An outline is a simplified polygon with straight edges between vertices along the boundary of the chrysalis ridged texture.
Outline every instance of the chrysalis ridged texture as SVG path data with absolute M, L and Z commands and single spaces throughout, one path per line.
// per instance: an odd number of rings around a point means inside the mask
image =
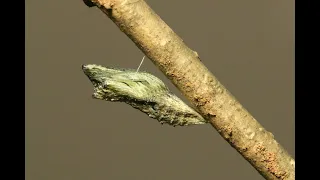
M 82 65 L 83 71 L 92 83 L 94 88 L 93 98 L 109 101 L 115 101 L 124 102 L 145 113 L 150 117 L 158 120 L 161 124 L 166 123 L 173 126 L 177 126 L 178 125 L 183 126 L 200 124 L 204 124 L 208 123 L 201 115 L 192 108 L 185 104 L 183 101 L 173 94 L 169 92 L 169 90 L 161 80 L 153 75 L 146 72 L 136 72 L 135 70 L 111 68 L 93 64 Z

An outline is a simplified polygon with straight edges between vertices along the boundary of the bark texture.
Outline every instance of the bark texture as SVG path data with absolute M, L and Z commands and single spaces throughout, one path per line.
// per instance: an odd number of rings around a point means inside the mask
M 209 120 L 212 125 L 228 143 L 238 151 L 261 175 L 267 179 L 282 179 L 291 180 L 295 179 L 295 161 L 279 143 L 275 140 L 273 135 L 262 127 L 255 119 L 228 91 L 206 67 L 202 63 L 197 53 L 186 46 L 183 41 L 143 0 L 85 0 L 96 6 L 108 16 L 148 57 L 174 84 L 189 100 L 205 119 Z

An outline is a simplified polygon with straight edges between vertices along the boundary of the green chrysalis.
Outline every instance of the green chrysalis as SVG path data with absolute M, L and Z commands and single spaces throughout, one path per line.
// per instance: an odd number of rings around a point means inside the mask
M 121 69 L 104 67 L 99 65 L 91 64 L 81 66 L 83 71 L 92 83 L 94 88 L 93 98 L 109 101 L 115 101 L 124 102 L 145 113 L 150 117 L 158 120 L 162 124 L 166 123 L 173 126 L 177 126 L 178 125 L 183 126 L 200 124 L 204 124 L 208 123 L 201 115 L 192 108 L 187 105 L 180 99 L 176 95 L 172 94 L 162 81 L 158 78 L 151 74 L 146 72 L 138 72 L 137 70 L 127 69 Z

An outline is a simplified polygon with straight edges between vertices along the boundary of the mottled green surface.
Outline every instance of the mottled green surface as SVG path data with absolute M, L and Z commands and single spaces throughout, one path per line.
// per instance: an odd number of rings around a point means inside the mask
M 94 86 L 94 90 L 93 97 L 97 99 L 112 101 L 117 101 L 124 102 L 145 113 L 150 117 L 158 120 L 161 124 L 166 123 L 174 126 L 178 125 L 182 126 L 198 124 L 206 124 L 207 122 L 204 118 L 193 109 L 187 105 L 180 99 L 169 91 L 163 82 L 158 78 L 151 74 L 144 72 L 137 72 L 133 70 L 123 69 L 109 68 L 98 65 L 91 64 L 89 65 L 83 65 L 82 68 L 84 72 L 90 80 Z

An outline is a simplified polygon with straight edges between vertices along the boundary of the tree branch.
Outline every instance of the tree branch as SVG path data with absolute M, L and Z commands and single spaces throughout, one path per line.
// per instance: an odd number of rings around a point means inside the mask
M 183 41 L 143 0 L 83 0 L 89 6 L 96 6 L 108 16 L 148 57 L 173 83 L 187 98 L 196 108 L 205 119 L 209 120 L 212 125 L 227 142 L 233 147 L 263 176 L 267 179 L 295 179 L 295 161 L 279 143 L 275 140 L 273 135 L 262 127 L 254 118 L 230 93 L 202 63 L 197 53 L 186 46 Z

